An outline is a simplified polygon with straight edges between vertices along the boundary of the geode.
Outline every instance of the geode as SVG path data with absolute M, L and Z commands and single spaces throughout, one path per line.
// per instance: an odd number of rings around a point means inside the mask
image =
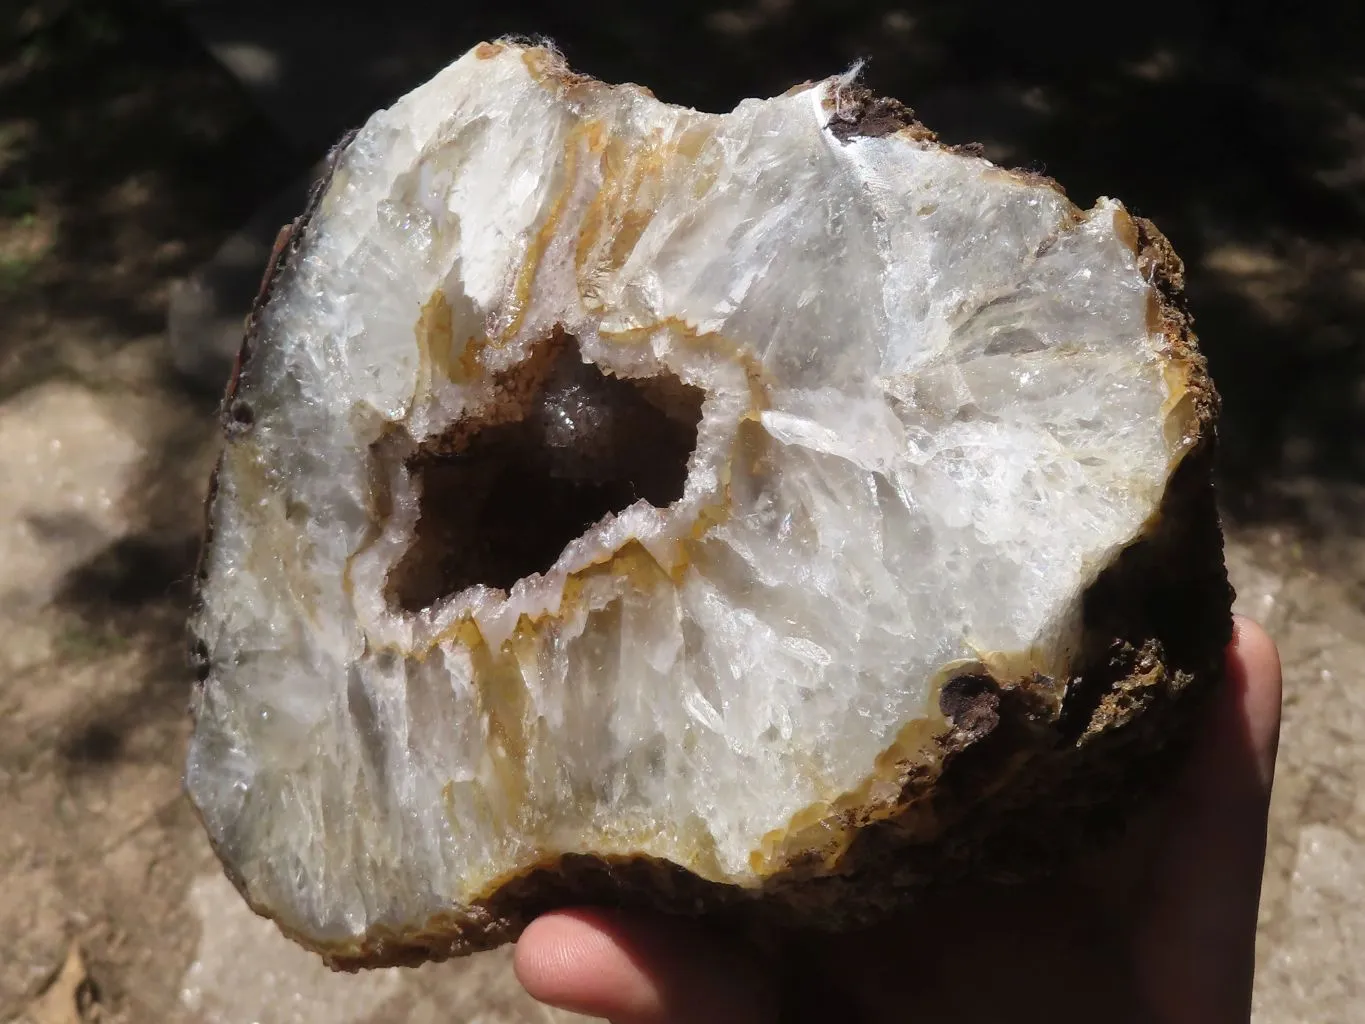
M 972 149 L 945 146 L 902 105 L 870 95 L 849 73 L 717 116 L 665 105 L 640 86 L 610 87 L 570 72 L 552 50 L 504 42 L 479 46 L 344 141 L 304 215 L 281 235 L 228 393 L 192 631 L 198 683 L 186 782 L 216 851 L 250 905 L 340 968 L 417 962 L 497 946 L 549 907 L 595 902 L 795 925 L 845 926 L 874 919 L 952 880 L 1036 876 L 1115 824 L 1186 743 L 1200 698 L 1220 679 L 1231 605 L 1210 473 L 1217 399 L 1190 331 L 1179 260 L 1156 228 L 1107 198 L 1083 212 L 1048 178 L 996 167 Z

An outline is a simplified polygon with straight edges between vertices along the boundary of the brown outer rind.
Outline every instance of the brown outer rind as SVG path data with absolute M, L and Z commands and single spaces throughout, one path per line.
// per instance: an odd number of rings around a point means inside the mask
M 843 812 L 820 823 L 839 842 L 786 860 L 757 890 L 708 881 L 679 866 L 650 858 L 567 855 L 503 881 L 486 900 L 401 931 L 377 928 L 354 940 L 330 943 L 280 927 L 339 970 L 418 964 L 491 948 L 515 939 L 536 916 L 556 907 L 587 903 L 711 918 L 745 928 L 771 925 L 843 928 L 867 924 L 911 902 L 927 887 L 975 879 L 1020 880 L 1048 873 L 1128 818 L 1133 800 L 1159 787 L 1190 741 L 1199 709 L 1223 677 L 1223 653 L 1231 635 L 1231 601 L 1211 476 L 1219 401 L 1196 345 L 1183 295 L 1183 267 L 1168 242 L 1148 220 L 1132 220 L 1130 238 L 1153 291 L 1152 323 L 1167 339 L 1166 357 L 1188 398 L 1185 444 L 1156 516 L 1083 595 L 1081 666 L 1066 680 L 973 678 L 968 706 L 950 689 L 940 700 L 946 722 L 930 756 L 895 764 L 899 793 L 892 800 Z M 229 440 L 250 427 L 234 412 L 238 381 L 251 363 L 263 310 L 280 275 L 286 271 L 349 137 L 338 146 L 303 215 L 283 231 L 262 285 L 223 405 L 223 429 Z M 844 106 L 827 127 L 842 140 L 902 132 L 922 144 L 939 144 L 906 107 L 860 91 L 844 93 Z M 207 673 L 200 645 L 192 641 L 192 662 L 201 680 Z M 248 888 L 225 861 L 229 876 L 250 903 Z M 211 494 L 205 551 L 212 542 Z M 262 916 L 275 917 L 270 908 L 252 905 Z
M 258 346 L 263 313 L 281 277 L 288 269 L 301 244 L 306 229 L 322 201 L 343 153 L 357 133 L 351 130 L 328 153 L 323 172 L 311 187 L 304 211 L 290 223 L 281 227 L 264 270 L 261 283 L 245 323 L 243 340 L 239 347 L 219 407 L 219 421 L 225 440 L 229 442 L 247 433 L 254 417 L 249 404 L 238 399 L 239 388 L 252 363 L 252 357 Z M 206 581 L 208 556 L 214 537 L 213 512 L 223 458 L 221 452 L 211 472 L 204 505 L 204 524 L 191 597 L 191 616 L 197 616 L 202 606 L 201 590 Z M 210 672 L 208 653 L 203 641 L 194 632 L 191 624 L 188 640 L 188 661 L 197 683 L 202 684 Z

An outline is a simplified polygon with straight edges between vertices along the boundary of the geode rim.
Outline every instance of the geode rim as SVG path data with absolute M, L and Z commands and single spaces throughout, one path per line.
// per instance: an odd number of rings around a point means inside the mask
M 1154 783 L 1188 736 L 1193 711 L 1222 675 L 1222 652 L 1231 634 L 1230 601 L 1210 474 L 1218 399 L 1195 343 L 1183 297 L 1183 267 L 1154 225 L 1118 209 L 1115 220 L 1150 284 L 1148 326 L 1167 340 L 1168 436 L 1179 439 L 1160 510 L 1085 593 L 1082 650 L 1071 678 L 1057 681 L 1009 671 L 1015 654 L 945 671 L 935 684 L 940 716 L 908 745 L 892 745 L 858 794 L 837 806 L 817 805 L 794 817 L 785 834 L 772 836 L 761 885 L 752 889 L 711 881 L 657 858 L 567 854 L 497 879 L 470 905 L 400 928 L 377 926 L 343 941 L 311 934 L 256 897 L 225 851 L 213 844 L 237 887 L 256 910 L 341 970 L 411 963 L 468 953 L 510 941 L 541 911 L 579 901 L 834 927 L 866 923 L 913 899 L 923 884 L 967 876 L 1014 877 L 1046 870 L 1114 819 L 1116 802 Z M 237 391 L 257 352 L 262 314 L 307 236 L 311 217 L 330 185 L 326 178 L 314 189 L 307 212 L 280 234 L 223 406 L 223 431 L 230 442 L 252 431 L 255 412 Z M 825 129 L 841 142 L 892 135 L 949 151 L 904 108 L 837 78 L 840 89 Z M 590 81 L 568 71 L 553 52 L 531 48 L 523 58 L 552 87 L 572 89 Z M 211 666 L 206 643 L 196 637 L 191 653 L 200 684 L 193 706 L 196 719 Z M 199 587 L 205 585 L 216 488 L 211 488 Z M 1031 173 L 1000 171 L 1035 186 L 1061 192 L 1056 184 Z M 505 52 L 507 43 L 477 48 L 483 60 Z M 1017 850 L 1046 851 L 1023 865 Z M 333 169 L 350 140 L 333 152 Z

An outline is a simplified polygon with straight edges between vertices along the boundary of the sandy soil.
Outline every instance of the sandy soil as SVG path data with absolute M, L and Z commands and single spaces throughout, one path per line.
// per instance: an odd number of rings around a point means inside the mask
M 317 156 L 307 143 L 294 148 L 179 23 L 148 3 L 24 4 L 0 29 L 0 636 L 0 1020 L 249 1023 L 561 1020 L 519 994 L 502 953 L 410 972 L 334 977 L 247 912 L 217 870 L 180 788 L 188 689 L 180 648 L 217 395 L 173 369 L 164 329 L 168 291 Z M 819 3 L 772 3 L 650 19 L 604 3 L 616 36 L 568 46 L 595 73 L 642 80 L 657 66 L 663 96 L 721 108 L 747 92 L 770 92 L 870 51 L 887 65 L 873 85 L 915 99 L 928 122 L 986 141 L 994 157 L 1022 163 L 1041 155 L 1082 201 L 1110 186 L 1160 222 L 1187 256 L 1201 331 L 1226 397 L 1224 488 L 1232 569 L 1242 609 L 1268 623 L 1283 648 L 1289 694 L 1263 907 L 1257 1018 L 1263 1024 L 1358 1021 L 1365 990 L 1365 360 L 1365 84 L 1329 43 L 1352 32 L 1349 5 L 1322 4 L 1311 39 L 1272 25 L 1229 44 L 1207 18 L 1173 36 L 1139 32 L 1097 65 L 1032 64 L 970 36 L 970 10 L 955 17 L 873 4 L 855 19 Z M 663 37 L 717 54 L 714 75 L 661 59 Z M 461 25 L 462 45 L 500 29 Z M 1159 147 L 1131 142 L 1163 124 Z M 951 54 L 978 55 L 960 69 Z

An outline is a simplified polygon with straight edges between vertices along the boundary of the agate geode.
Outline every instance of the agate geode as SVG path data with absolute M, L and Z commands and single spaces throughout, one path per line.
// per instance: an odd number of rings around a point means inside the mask
M 1231 619 L 1209 468 L 1217 401 L 1183 311 L 1181 264 L 1157 230 L 1108 198 L 1084 212 L 1053 182 L 942 144 L 903 107 L 838 76 L 719 116 L 668 106 L 637 86 L 610 87 L 569 72 L 552 51 L 507 43 L 481 45 L 345 140 L 306 212 L 280 239 L 228 397 L 193 628 L 198 683 L 187 782 L 215 848 L 247 900 L 340 967 L 410 962 L 498 945 L 547 907 L 588 900 L 837 926 L 871 918 L 941 880 L 1042 871 L 1113 819 L 1160 770 L 1220 668 Z

